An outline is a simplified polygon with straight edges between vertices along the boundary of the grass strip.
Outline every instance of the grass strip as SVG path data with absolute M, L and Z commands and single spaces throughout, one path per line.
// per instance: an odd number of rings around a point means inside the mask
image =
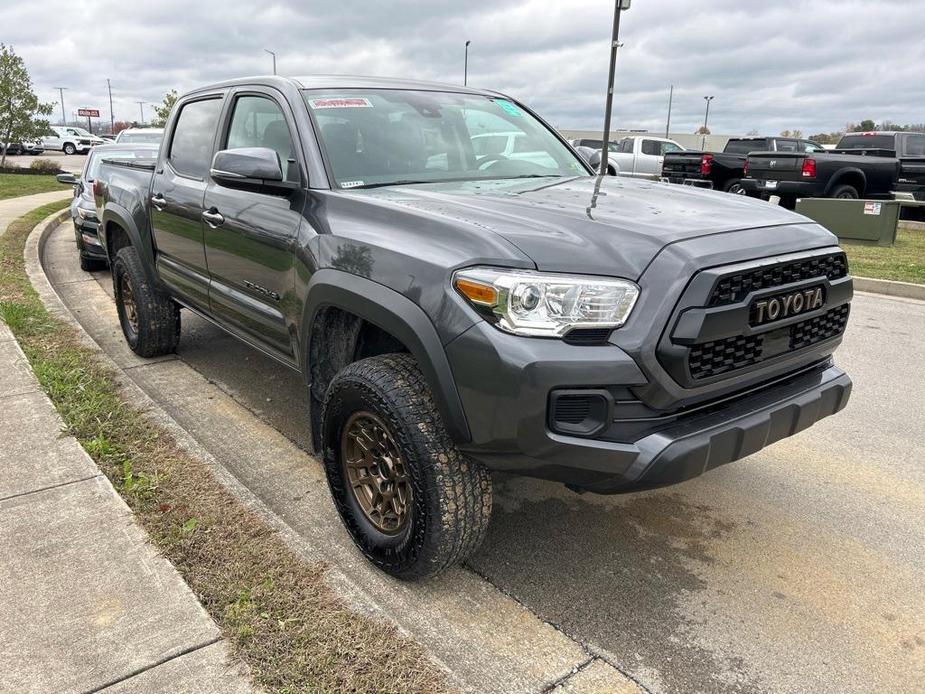
M 925 284 L 925 231 L 899 228 L 895 245 L 891 247 L 883 247 L 853 243 L 845 241 L 840 242 L 848 256 L 850 270 L 853 275 L 888 280 Z
M 0 200 L 27 195 L 53 191 L 64 191 L 69 188 L 59 183 L 53 175 L 16 174 L 0 173 Z
M 17 338 L 41 384 L 63 418 L 68 433 L 76 437 L 119 491 L 162 554 L 173 563 L 221 628 L 235 655 L 247 664 L 257 685 L 275 692 L 449 692 L 443 673 L 428 659 L 420 647 L 386 623 L 351 611 L 324 581 L 325 565 L 301 560 L 264 521 L 238 501 L 212 475 L 208 466 L 181 450 L 168 432 L 147 420 L 138 409 L 121 399 L 114 374 L 97 360 L 94 351 L 82 345 L 72 327 L 48 313 L 24 272 L 23 245 L 34 226 L 63 205 L 54 203 L 32 211 L 12 223 L 0 240 L 0 314 Z

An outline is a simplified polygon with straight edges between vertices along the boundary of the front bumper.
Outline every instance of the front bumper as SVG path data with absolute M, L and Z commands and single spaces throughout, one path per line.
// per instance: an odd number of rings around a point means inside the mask
M 671 485 L 696 477 L 711 469 L 744 458 L 777 441 L 793 435 L 845 407 L 853 384 L 847 375 L 828 360 L 766 385 L 679 412 L 663 426 L 643 431 L 636 440 L 607 440 L 625 424 L 615 419 L 604 432 L 593 437 L 567 436 L 550 430 L 547 406 L 549 393 L 558 388 L 600 388 L 603 373 L 610 383 L 629 385 L 645 380 L 633 361 L 619 347 L 570 347 L 554 341 L 528 340 L 525 349 L 493 365 L 489 364 L 501 355 L 492 353 L 498 345 L 495 329 L 484 324 L 474 326 L 448 346 L 448 353 L 473 435 L 473 441 L 462 450 L 491 469 L 558 481 L 585 491 L 606 494 L 622 493 Z
M 99 239 L 98 229 L 99 225 L 97 221 L 93 220 L 83 220 L 79 217 L 74 217 L 74 222 L 76 243 L 80 253 L 84 256 L 89 258 L 106 260 L 107 257 Z

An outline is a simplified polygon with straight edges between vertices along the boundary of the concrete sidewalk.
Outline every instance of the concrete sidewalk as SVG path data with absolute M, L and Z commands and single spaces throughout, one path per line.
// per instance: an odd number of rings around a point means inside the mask
M 252 692 L 243 667 L 228 665 L 229 658 L 219 630 L 171 564 L 159 556 L 121 498 L 74 438 L 62 435 L 62 423 L 50 400 L 45 396 L 7 326 L 0 322 L 0 605 L 0 692 Z M 0 235 L 12 220 L 37 206 L 68 197 L 66 191 L 0 201 Z

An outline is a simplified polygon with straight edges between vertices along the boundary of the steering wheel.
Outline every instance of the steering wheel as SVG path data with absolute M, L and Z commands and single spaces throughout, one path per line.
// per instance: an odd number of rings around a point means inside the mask
M 486 158 L 481 161 L 478 168 L 480 171 L 485 170 L 489 167 L 495 163 L 499 161 L 509 161 L 509 158 L 507 156 L 500 154 L 492 154 L 486 156 Z

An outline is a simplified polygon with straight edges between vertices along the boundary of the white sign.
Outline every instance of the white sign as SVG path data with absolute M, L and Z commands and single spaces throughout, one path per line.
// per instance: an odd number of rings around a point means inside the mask
M 876 202 L 866 202 L 864 208 L 864 215 L 870 215 L 877 216 L 881 215 L 882 203 Z

